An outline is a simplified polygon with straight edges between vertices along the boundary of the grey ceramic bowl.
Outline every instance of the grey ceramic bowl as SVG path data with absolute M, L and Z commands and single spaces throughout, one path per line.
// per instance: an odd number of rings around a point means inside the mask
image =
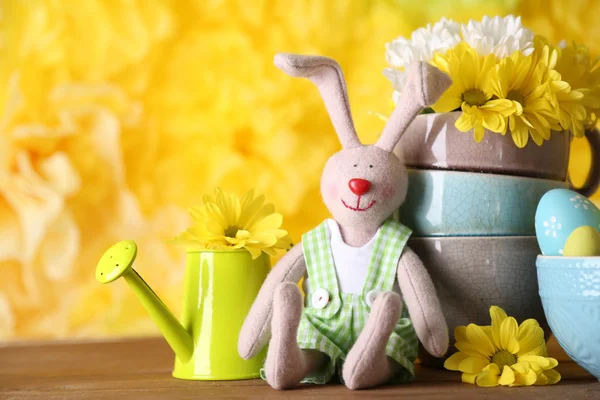
M 531 140 L 522 150 L 516 147 L 509 132 L 503 135 L 486 130 L 484 138 L 480 143 L 476 143 L 471 132 L 461 132 L 454 125 L 462 112 L 445 113 L 421 114 L 409 126 L 394 151 L 404 161 L 407 166 L 419 169 L 441 169 L 524 176 L 567 181 L 571 135 L 567 132 L 552 132 L 551 139 L 538 146 Z M 585 133 L 591 146 L 593 163 L 590 175 L 581 189 L 574 189 L 587 196 L 593 195 L 600 182 L 600 169 L 596 163 L 600 153 L 600 135 L 597 129 Z
M 491 174 L 438 170 L 424 170 L 408 169 L 409 189 L 406 199 L 399 212 L 399 221 L 413 230 L 413 236 L 508 236 L 535 235 L 535 216 L 537 205 L 544 194 L 552 189 L 568 187 L 567 183 L 559 181 Z
M 490 325 L 489 308 L 493 305 L 499 306 L 520 322 L 529 318 L 535 318 L 548 335 L 547 324 L 538 291 L 538 284 L 536 270 L 536 258 L 540 251 L 535 237 L 440 237 L 438 238 L 414 238 L 409 240 L 408 244 L 421 258 L 433 281 L 450 331 L 451 346 L 454 342 L 454 329 L 458 326 L 474 323 L 480 325 Z M 430 357 L 426 358 L 421 357 L 425 364 L 438 367 L 440 362 Z M 447 355 L 454 353 L 452 348 Z
M 582 257 L 538 256 L 537 261 L 537 272 L 539 280 L 539 290 L 547 320 L 559 344 L 572 359 L 600 380 L 600 257 Z

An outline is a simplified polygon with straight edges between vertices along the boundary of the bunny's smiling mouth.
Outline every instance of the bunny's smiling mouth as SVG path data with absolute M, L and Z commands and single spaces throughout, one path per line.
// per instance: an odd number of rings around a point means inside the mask
M 345 207 L 354 211 L 365 211 L 371 208 L 376 202 L 375 200 L 372 200 L 367 207 L 363 208 L 360 208 L 360 195 L 358 198 L 356 207 L 351 206 L 346 203 L 342 198 L 341 201 Z

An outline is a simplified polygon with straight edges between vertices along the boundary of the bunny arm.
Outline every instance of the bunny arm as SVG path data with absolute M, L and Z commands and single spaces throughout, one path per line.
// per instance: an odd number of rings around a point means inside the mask
M 445 319 L 432 281 L 421 260 L 410 248 L 406 247 L 399 261 L 397 275 L 399 286 L 415 328 L 417 335 L 427 351 L 435 357 L 442 357 L 447 351 L 449 344 L 448 326 Z
M 273 295 L 278 285 L 287 281 L 297 283 L 304 275 L 306 271 L 306 265 L 302 246 L 300 242 L 290 249 L 279 261 L 268 275 L 259 292 L 243 324 L 238 340 L 238 353 L 242 358 L 247 359 L 256 356 L 267 343 L 270 337 L 270 326 L 272 314 Z

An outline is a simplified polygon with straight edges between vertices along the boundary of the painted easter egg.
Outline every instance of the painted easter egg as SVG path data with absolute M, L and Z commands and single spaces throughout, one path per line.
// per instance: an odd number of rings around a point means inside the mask
M 543 254 L 549 256 L 558 256 L 563 254 L 564 250 L 564 246 L 568 238 L 575 229 L 581 226 L 591 226 L 600 230 L 600 210 L 587 198 L 573 191 L 566 189 L 554 189 L 547 192 L 541 199 L 536 210 L 535 223 L 536 234 L 540 248 Z
M 571 257 L 585 257 L 600 256 L 600 232 L 595 227 L 589 226 L 582 226 L 575 229 L 568 238 L 564 246 L 563 256 Z

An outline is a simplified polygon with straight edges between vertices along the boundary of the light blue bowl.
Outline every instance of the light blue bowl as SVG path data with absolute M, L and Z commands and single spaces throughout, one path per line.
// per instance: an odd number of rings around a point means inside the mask
M 441 236 L 524 236 L 535 235 L 535 213 L 539 201 L 545 193 L 552 189 L 569 187 L 566 182 L 501 175 L 440 170 L 412 170 L 408 169 L 409 185 L 407 198 L 399 213 L 400 222 L 412 229 L 414 237 Z
M 600 380 L 600 257 L 580 257 L 538 256 L 536 261 L 540 296 L 545 314 L 550 327 L 560 345 L 571 358 L 593 375 Z

